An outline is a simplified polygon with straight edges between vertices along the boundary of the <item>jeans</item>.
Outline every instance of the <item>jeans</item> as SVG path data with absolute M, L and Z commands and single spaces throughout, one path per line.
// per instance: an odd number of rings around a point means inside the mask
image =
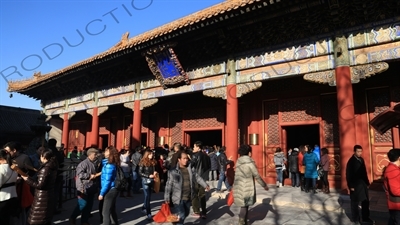
M 16 198 L 7 199 L 9 200 L 0 201 L 0 217 L 2 221 L 1 224 L 5 225 L 9 225 L 14 223 L 12 222 L 10 222 L 10 220 L 12 216 L 13 213 L 14 215 L 17 208 L 18 208 L 18 204 L 20 204 L 17 198 L 15 197 Z
M 103 222 L 103 214 L 102 214 L 104 203 L 104 197 L 103 200 L 99 200 L 99 204 L 98 206 L 99 210 L 100 222 L 101 225 Z
M 400 211 L 398 210 L 389 210 L 390 217 L 388 223 L 388 225 L 400 225 Z
M 316 186 L 316 178 L 304 178 L 306 179 L 306 183 L 305 188 L 307 190 L 314 190 Z
M 283 173 L 282 168 L 276 168 L 277 178 L 277 183 L 278 181 L 281 185 L 282 184 L 283 178 Z
M 57 175 L 56 180 L 55 186 L 54 188 L 56 201 L 55 202 L 55 210 L 58 208 L 56 207 L 61 208 L 62 206 L 62 196 L 63 180 L 63 176 L 59 175 Z
M 304 173 L 299 173 L 300 181 L 301 190 L 303 191 L 305 188 L 305 180 Z
M 247 224 L 248 214 L 248 212 L 249 206 L 244 206 L 246 207 L 242 207 L 240 208 L 239 217 L 239 225 L 241 225 L 241 223 L 243 224 Z
M 222 171 L 221 169 L 219 179 L 217 186 L 217 191 L 220 191 L 222 187 L 222 182 L 224 182 L 227 189 L 230 190 L 231 188 L 231 187 L 228 181 L 225 176 L 225 171 Z
M 359 202 L 357 201 L 351 201 L 351 213 L 353 222 L 358 221 L 360 220 L 359 209 Z M 365 200 L 361 202 L 361 213 L 362 219 L 368 219 L 370 216 L 369 204 L 369 200 Z
M 142 184 L 144 195 L 144 202 L 142 208 L 142 210 L 146 209 L 146 214 L 149 215 L 151 215 L 151 209 L 150 205 L 151 195 L 152 191 L 153 183 L 148 184 L 144 184 L 142 180 Z
M 133 170 L 132 177 L 133 175 L 132 182 L 133 180 L 132 185 L 133 192 L 139 192 L 141 184 L 141 178 L 138 172 L 134 171 Z
M 329 187 L 328 175 L 329 171 L 324 171 L 324 174 L 322 178 L 323 179 L 323 183 L 326 187 L 330 188 Z
M 103 219 L 103 225 L 110 225 L 111 223 L 111 218 L 114 225 L 119 225 L 116 210 L 116 201 L 118 194 L 118 190 L 114 188 L 111 188 L 109 192 L 105 194 L 104 199 L 102 211 Z
M 212 181 L 217 179 L 217 170 L 210 170 L 209 173 L 209 180 Z
M 298 187 L 300 186 L 300 180 L 299 173 L 297 172 L 291 172 L 291 178 L 292 186 L 295 187 L 295 186 Z
M 206 203 L 205 190 L 202 186 L 197 183 L 195 185 L 195 190 L 194 197 L 192 200 L 192 204 L 193 212 L 197 214 L 200 214 L 200 207 L 201 209 L 201 213 L 204 215 L 206 215 L 207 210 L 206 209 Z
M 131 174 L 133 173 L 128 172 L 124 172 L 124 177 L 127 179 L 128 183 L 128 188 L 127 190 L 129 195 L 131 188 L 132 190 L 132 178 Z
M 189 215 L 191 203 L 189 200 L 181 200 L 179 205 L 174 205 L 174 213 L 178 215 L 179 217 L 179 222 L 175 224 L 177 225 L 183 225 L 184 223 L 185 218 Z
M 70 217 L 70 218 L 75 219 L 80 215 L 82 215 L 81 219 L 81 223 L 87 223 L 90 215 L 94 200 L 94 193 L 92 194 L 88 194 L 88 195 L 78 192 L 78 203 Z

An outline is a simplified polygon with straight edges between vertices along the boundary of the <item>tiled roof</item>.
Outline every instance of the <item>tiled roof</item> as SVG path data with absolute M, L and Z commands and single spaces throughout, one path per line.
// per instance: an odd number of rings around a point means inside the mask
M 218 16 L 230 11 L 233 10 L 250 5 L 257 2 L 261 2 L 261 0 L 227 0 L 227 1 L 220 3 L 177 20 L 154 29 L 129 39 L 129 32 L 125 33 L 117 44 L 108 50 L 89 58 L 62 69 L 57 71 L 42 75 L 40 72 L 33 75 L 33 77 L 23 80 L 13 81 L 9 81 L 8 92 L 16 92 L 23 91 L 33 85 L 62 74 L 94 61 L 101 59 L 109 55 L 116 53 L 125 49 L 131 48 L 161 36 L 166 35 L 178 29 L 184 28 L 200 22 L 210 18 Z M 266 4 L 274 4 L 275 2 L 279 2 L 282 0 L 269 0 L 267 1 L 262 1 Z
M 40 111 L 36 110 L 21 108 L 12 107 L 4 106 L 0 106 L 0 133 L 21 133 L 19 134 L 33 133 L 30 128 L 30 126 L 36 123 L 38 118 L 40 115 Z

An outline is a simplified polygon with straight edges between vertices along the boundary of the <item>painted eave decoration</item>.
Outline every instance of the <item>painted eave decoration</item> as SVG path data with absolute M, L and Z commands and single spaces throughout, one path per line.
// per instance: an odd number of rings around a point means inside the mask
M 177 85 L 183 83 L 189 86 L 190 82 L 188 76 L 182 67 L 172 47 L 176 45 L 173 43 L 168 43 L 166 44 L 160 45 L 151 48 L 144 52 L 143 54 L 145 57 L 149 67 L 151 71 L 156 78 L 164 89 L 167 89 L 168 87 Z

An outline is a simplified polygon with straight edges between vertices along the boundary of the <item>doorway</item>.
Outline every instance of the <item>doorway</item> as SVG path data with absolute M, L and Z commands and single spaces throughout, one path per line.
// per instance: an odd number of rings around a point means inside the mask
M 108 143 L 109 135 L 107 134 L 103 134 L 105 135 L 99 135 L 99 147 L 103 150 L 107 147 L 109 146 L 109 141 Z
M 147 133 L 141 133 L 141 145 L 143 146 L 147 146 Z
M 206 130 L 204 131 L 188 131 L 184 132 L 186 133 L 188 137 L 186 141 L 186 142 L 190 147 L 194 147 L 193 146 L 196 141 L 201 141 L 203 144 L 203 146 L 212 146 L 216 145 L 218 146 L 222 146 L 222 130 Z
M 319 124 L 315 124 L 313 125 L 302 125 L 285 127 L 287 138 L 287 149 L 290 149 L 297 148 L 301 145 L 308 145 L 313 148 L 315 144 L 320 146 L 320 141 Z

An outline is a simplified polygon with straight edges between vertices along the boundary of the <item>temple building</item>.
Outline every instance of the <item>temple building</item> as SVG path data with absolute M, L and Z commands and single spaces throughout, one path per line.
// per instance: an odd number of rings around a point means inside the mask
M 8 92 L 16 92 L 41 100 L 45 112 L 53 126 L 52 131 L 61 133 L 60 141 L 70 150 L 76 145 L 80 149 L 93 145 L 103 148 L 114 144 L 118 149 L 143 145 L 155 147 L 176 142 L 193 145 L 194 141 L 200 140 L 207 145 L 227 146 L 227 156 L 236 160 L 238 146 L 245 143 L 251 144 L 253 151 L 252 156 L 256 162 L 259 171 L 268 183 L 274 183 L 276 176 L 273 154 L 278 146 L 286 150 L 305 144 L 328 147 L 331 160 L 329 179 L 332 187 L 347 189 L 345 174 L 346 163 L 353 153 L 353 145 L 361 144 L 370 180 L 379 180 L 387 161 L 386 154 L 391 147 L 400 147 L 399 127 L 394 127 L 381 134 L 370 126 L 370 121 L 379 114 L 400 102 L 400 16 L 400 2 L 396 0 L 381 1 L 377 0 L 228 0 L 134 37 L 126 33 L 116 45 L 97 55 L 57 71 L 45 74 L 35 73 L 31 79 L 9 82 Z

